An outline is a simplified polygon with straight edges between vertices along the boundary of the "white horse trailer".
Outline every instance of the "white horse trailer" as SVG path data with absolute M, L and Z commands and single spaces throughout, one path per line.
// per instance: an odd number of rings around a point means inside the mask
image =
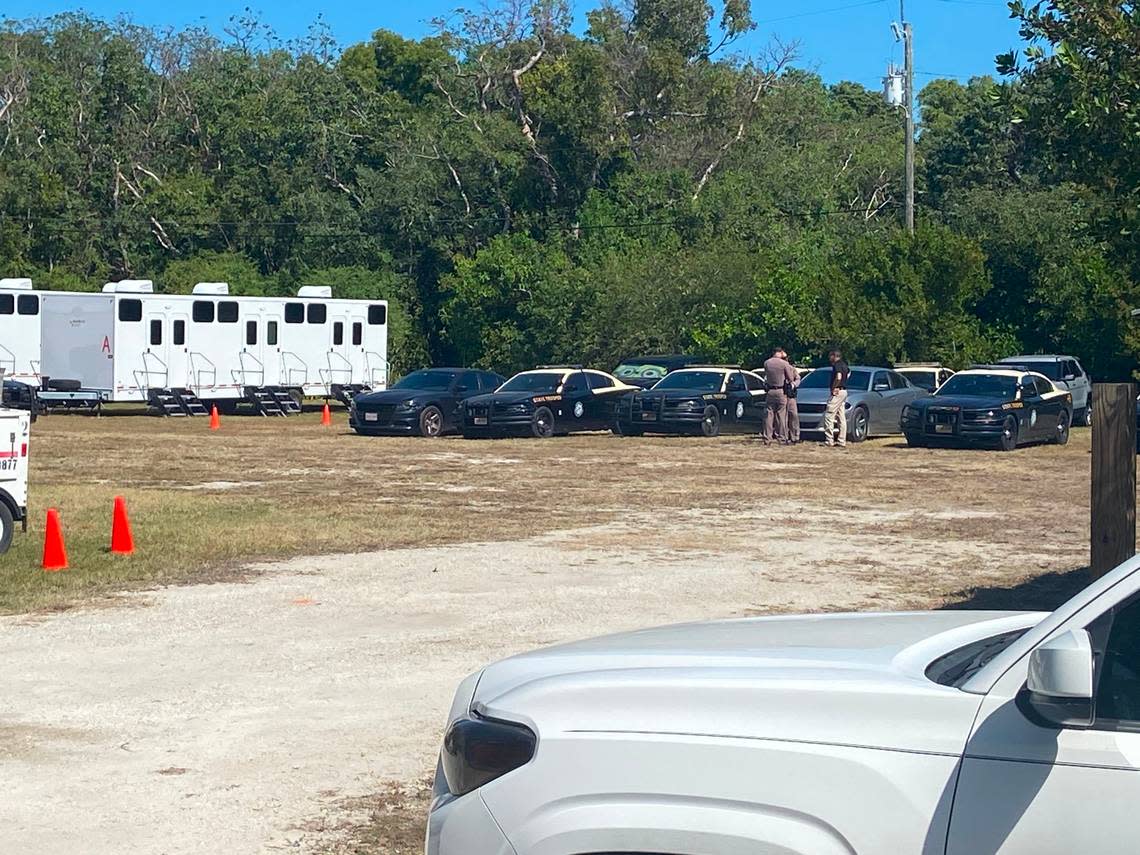
M 304 287 L 292 298 L 229 296 L 227 283 L 199 283 L 189 295 L 156 294 L 148 280 L 128 280 L 106 285 L 101 293 L 42 292 L 42 373 L 61 395 L 96 395 L 101 402 L 146 402 L 169 415 L 199 415 L 213 403 L 226 410 L 245 400 L 267 416 L 298 412 L 303 397 L 334 397 L 347 400 L 360 391 L 387 387 L 387 302 L 332 298 L 330 287 Z M 51 390 L 43 395 L 51 405 Z
M 0 373 L 10 379 L 38 387 L 40 383 L 41 339 L 40 308 L 42 292 L 33 289 L 32 280 L 24 278 L 19 279 L 5 278 L 0 280 Z

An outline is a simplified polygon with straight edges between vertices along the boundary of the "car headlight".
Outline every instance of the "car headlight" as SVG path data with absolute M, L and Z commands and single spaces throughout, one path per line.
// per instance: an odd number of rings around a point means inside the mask
M 416 403 L 415 399 L 408 399 L 397 404 L 396 409 L 405 411 L 415 409 L 416 407 Z
M 918 414 L 916 409 L 909 405 L 905 405 L 902 411 L 902 419 L 914 418 Z
M 534 756 L 538 737 L 524 725 L 487 718 L 475 714 L 471 717 L 459 719 L 452 724 L 445 735 L 440 758 L 440 764 L 449 792 L 455 796 L 462 796 L 528 763 Z
M 504 411 L 509 414 L 523 414 L 529 411 L 530 407 L 527 403 L 515 403 L 505 407 Z
M 693 412 L 703 409 L 702 403 L 694 400 L 689 400 L 681 402 L 678 406 L 678 409 L 681 410 Z

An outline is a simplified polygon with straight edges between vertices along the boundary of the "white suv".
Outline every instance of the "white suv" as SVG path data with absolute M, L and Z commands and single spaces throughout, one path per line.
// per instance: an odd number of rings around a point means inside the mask
M 1051 614 L 954 611 L 745 619 L 652 629 L 537 651 L 494 664 L 461 683 L 449 717 L 429 820 L 427 855 L 581 855 L 585 853 L 848 855 L 859 853 L 950 855 L 1057 853 L 1104 855 L 1137 851 L 1132 812 L 1140 802 L 1140 558 L 1133 558 Z
M 1014 356 L 1002 359 L 1000 363 L 1013 364 L 1043 374 L 1052 381 L 1055 387 L 1061 390 L 1071 392 L 1073 406 L 1073 426 L 1090 426 L 1092 421 L 1091 380 L 1075 356 L 1039 354 Z

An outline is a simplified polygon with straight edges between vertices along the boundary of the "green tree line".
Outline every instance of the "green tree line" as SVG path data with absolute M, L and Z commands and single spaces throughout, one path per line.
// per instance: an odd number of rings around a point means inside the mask
M 777 43 L 744 56 L 737 41 L 754 27 L 751 2 L 692 0 L 602 2 L 578 32 L 563 0 L 506 0 L 477 13 L 459 10 L 418 41 L 380 30 L 369 41 L 340 49 L 318 25 L 300 41 L 281 42 L 254 18 L 235 19 L 222 37 L 199 29 L 162 31 L 75 14 L 34 21 L 0 21 L 0 275 L 30 276 L 42 287 L 89 290 L 119 278 L 151 278 L 162 291 L 187 291 L 196 281 L 228 281 L 237 294 L 289 294 L 300 284 L 330 284 L 339 295 L 391 300 L 392 358 L 398 369 L 455 361 L 507 372 L 544 362 L 582 361 L 606 368 L 635 351 L 697 351 L 709 358 L 754 364 L 777 342 L 808 362 L 836 344 L 867 361 L 940 360 L 956 367 L 1022 350 L 1077 353 L 1099 377 L 1127 377 L 1136 368 L 1140 340 L 1128 312 L 1140 303 L 1140 87 L 1138 22 L 1132 2 L 1059 0 L 1009 8 L 1022 27 L 1023 49 L 996 58 L 995 76 L 932 81 L 921 90 L 917 233 L 902 229 L 903 116 L 874 91 L 846 82 L 829 85 L 803 68 L 795 46 Z

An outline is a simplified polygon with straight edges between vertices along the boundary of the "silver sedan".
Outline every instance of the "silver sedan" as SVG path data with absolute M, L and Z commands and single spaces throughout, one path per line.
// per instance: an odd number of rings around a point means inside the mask
M 903 407 L 928 393 L 911 383 L 902 375 L 888 368 L 858 365 L 851 366 L 846 407 L 848 438 L 856 443 L 870 436 L 901 433 L 900 420 Z M 830 393 L 831 369 L 825 367 L 814 371 L 803 379 L 797 397 L 801 431 L 823 434 L 823 415 Z

